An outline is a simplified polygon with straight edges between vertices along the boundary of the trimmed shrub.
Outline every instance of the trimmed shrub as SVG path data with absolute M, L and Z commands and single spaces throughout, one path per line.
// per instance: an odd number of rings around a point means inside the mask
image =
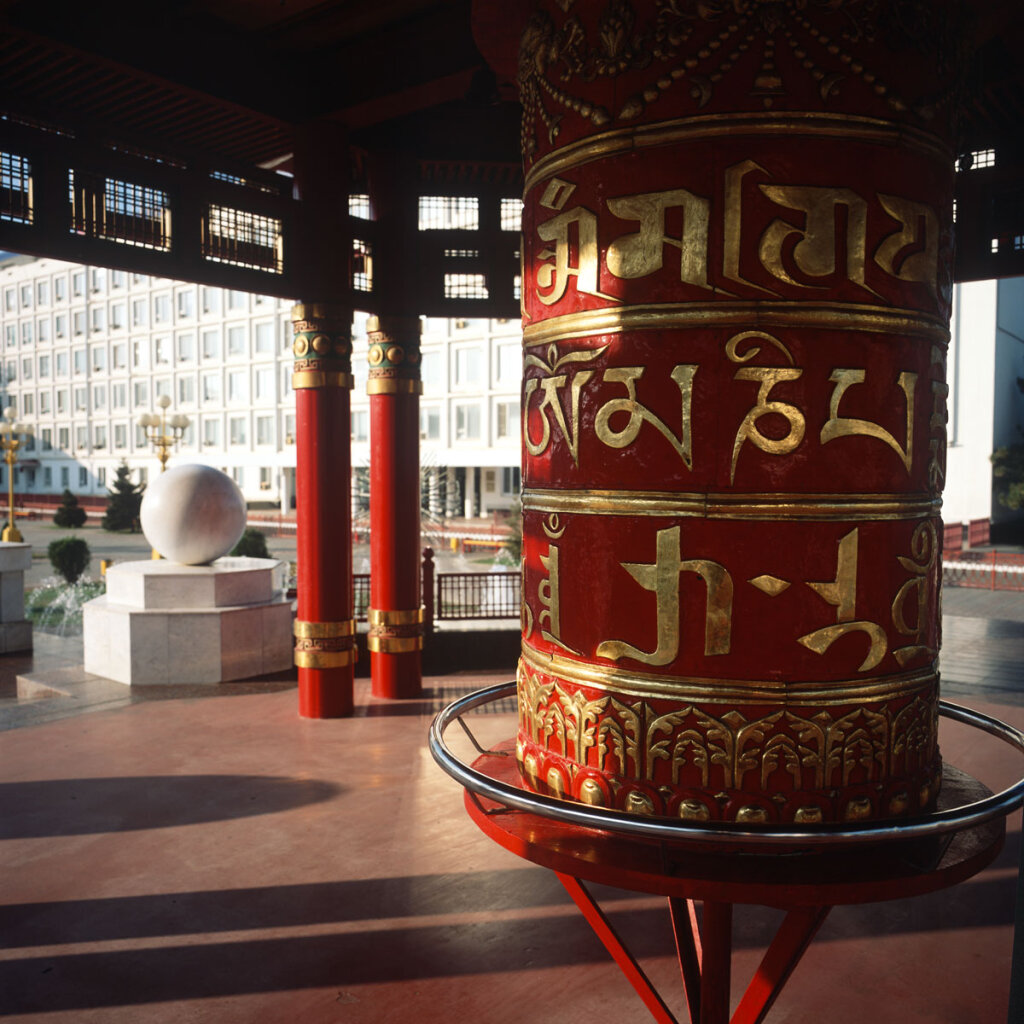
M 247 527 L 239 541 L 229 554 L 234 556 L 261 558 L 270 558 L 265 536 L 257 527 Z
M 73 584 L 77 581 L 88 566 L 91 556 L 89 546 L 85 540 L 75 537 L 67 537 L 52 542 L 48 548 L 48 557 L 55 571 L 64 578 L 67 583 Z
M 86 518 L 86 511 L 78 503 L 77 497 L 68 489 L 63 490 L 61 507 L 56 511 L 53 521 L 56 526 L 67 528 L 78 528 L 84 525 Z

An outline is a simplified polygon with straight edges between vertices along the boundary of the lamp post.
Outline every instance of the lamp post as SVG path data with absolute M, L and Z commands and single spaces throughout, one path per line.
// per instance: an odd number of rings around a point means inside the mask
M 157 398 L 157 404 L 160 408 L 160 413 L 143 413 L 137 422 L 145 431 L 147 439 L 152 443 L 161 465 L 161 473 L 165 471 L 171 448 L 178 444 L 185 430 L 190 424 L 189 418 L 182 414 L 174 414 L 168 419 L 167 410 L 171 403 L 170 396 L 162 395 Z
M 23 539 L 15 524 L 14 507 L 14 469 L 17 458 L 17 452 L 22 443 L 19 434 L 26 438 L 32 435 L 32 426 L 15 421 L 15 408 L 10 406 L 3 409 L 3 418 L 0 422 L 0 443 L 8 469 L 8 524 L 3 530 L 0 538 L 3 542 L 22 543 Z

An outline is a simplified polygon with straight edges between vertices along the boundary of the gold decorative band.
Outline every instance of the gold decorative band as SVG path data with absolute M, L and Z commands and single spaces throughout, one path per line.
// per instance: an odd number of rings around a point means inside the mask
M 522 646 L 522 660 L 531 667 L 569 682 L 604 691 L 612 691 L 645 698 L 663 698 L 706 703 L 769 703 L 793 706 L 812 705 L 839 705 L 856 702 L 885 702 L 934 687 L 938 679 L 934 664 L 908 672 L 870 679 L 825 681 L 738 680 L 658 675 L 571 660 L 559 655 L 550 655 L 537 651 L 525 642 Z
M 367 639 L 367 646 L 370 651 L 380 653 L 407 653 L 421 650 L 423 646 L 423 640 L 422 636 L 410 637 L 377 636 L 370 634 Z
M 335 371 L 300 371 L 292 374 L 292 390 L 332 387 L 351 389 L 353 385 L 353 378 L 350 373 Z
M 293 624 L 293 635 L 298 638 L 323 638 L 346 637 L 354 635 L 356 630 L 356 619 L 333 622 L 317 622 L 300 620 L 296 619 Z
M 524 183 L 524 197 L 540 182 L 591 161 L 685 141 L 746 135 L 791 137 L 796 136 L 832 137 L 850 141 L 878 143 L 912 149 L 948 165 L 954 156 L 937 136 L 909 126 L 881 119 L 852 115 L 806 112 L 777 112 L 768 111 L 709 115 L 675 119 L 611 130 L 591 136 L 555 150 L 541 159 L 528 171 Z
M 759 300 L 712 303 L 666 303 L 587 310 L 555 317 L 525 325 L 523 336 L 524 347 L 540 346 L 576 338 L 641 330 L 748 327 L 754 322 L 759 328 L 774 327 L 845 330 L 918 337 L 931 343 L 948 343 L 949 331 L 939 320 L 913 310 L 843 302 L 810 303 Z
M 367 382 L 367 395 L 390 394 L 422 394 L 423 389 L 422 381 L 408 378 L 370 378 Z
M 294 663 L 296 667 L 318 669 L 341 668 L 355 663 L 358 659 L 358 649 L 352 648 L 347 650 L 335 651 L 305 650 L 298 650 L 294 652 Z
M 367 621 L 371 627 L 416 624 L 423 623 L 423 608 L 404 610 L 388 610 L 369 608 L 367 614 Z
M 904 494 L 722 494 L 678 493 L 631 491 L 523 489 L 522 508 L 527 511 L 599 515 L 697 517 L 711 519 L 756 520 L 820 520 L 824 521 L 889 520 L 908 520 L 926 518 L 940 514 L 941 499 L 918 493 Z
M 351 320 L 351 308 L 337 303 L 299 303 L 292 306 L 291 313 L 292 322 L 334 320 L 342 322 L 347 329 Z

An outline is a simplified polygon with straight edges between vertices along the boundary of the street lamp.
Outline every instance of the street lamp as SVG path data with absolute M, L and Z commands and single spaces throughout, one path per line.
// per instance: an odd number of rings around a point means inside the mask
M 190 423 L 189 418 L 182 414 L 174 414 L 168 419 L 167 410 L 171 403 L 169 395 L 162 395 L 157 398 L 157 404 L 160 408 L 160 413 L 143 413 L 137 422 L 144 430 L 148 441 L 153 445 L 161 465 L 161 472 L 165 471 L 171 448 L 177 445 Z
M 15 524 L 14 507 L 14 469 L 17 458 L 17 451 L 23 442 L 19 436 L 30 437 L 33 432 L 32 426 L 15 421 L 16 412 L 14 407 L 10 406 L 3 409 L 3 418 L 0 422 L 0 447 L 4 452 L 4 456 L 8 469 L 8 524 L 3 530 L 0 539 L 4 542 L 22 543 L 23 539 Z

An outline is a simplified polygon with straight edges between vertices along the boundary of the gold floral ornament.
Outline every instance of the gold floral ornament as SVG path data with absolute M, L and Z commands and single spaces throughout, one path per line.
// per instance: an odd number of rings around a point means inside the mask
M 709 103 L 717 85 L 730 75 L 749 50 L 760 54 L 750 81 L 750 92 L 768 110 L 789 92 L 777 64 L 777 51 L 785 48 L 814 83 L 823 104 L 832 100 L 844 79 L 859 79 L 894 110 L 904 111 L 908 106 L 855 52 L 875 42 L 875 22 L 889 35 L 904 37 L 908 46 L 922 43 L 907 27 L 920 4 L 917 0 L 896 0 L 884 5 L 854 0 L 656 0 L 656 15 L 650 28 L 638 31 L 634 6 L 627 0 L 609 0 L 595 28 L 589 31 L 577 15 L 569 16 L 559 29 L 545 12 L 535 13 L 520 40 L 519 87 L 523 108 L 522 141 L 524 156 L 532 159 L 537 147 L 535 127 L 538 118 L 546 130 L 548 143 L 554 145 L 565 112 L 573 112 L 597 127 L 634 119 L 681 81 L 698 110 Z M 627 96 L 615 114 L 568 88 L 575 79 L 585 83 L 653 66 L 654 73 L 640 90 Z M 916 114 L 932 117 L 939 98 L 917 105 Z M 562 0 L 557 4 L 566 14 L 573 5 Z

